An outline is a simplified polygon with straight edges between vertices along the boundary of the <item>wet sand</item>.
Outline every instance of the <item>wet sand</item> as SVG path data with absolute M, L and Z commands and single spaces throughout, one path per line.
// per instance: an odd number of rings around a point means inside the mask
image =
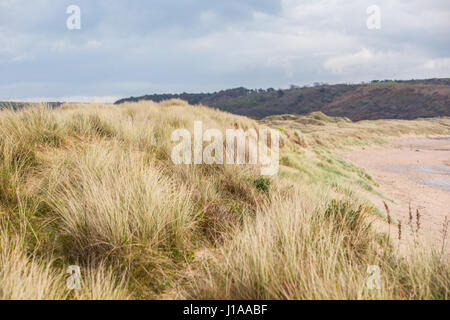
M 404 136 L 400 138 L 391 138 L 388 146 L 381 146 L 365 148 L 358 148 L 343 154 L 344 158 L 365 169 L 379 184 L 378 190 L 384 195 L 385 199 L 373 194 L 368 194 L 369 198 L 380 210 L 384 211 L 383 200 L 387 203 L 394 221 L 401 221 L 404 228 L 403 233 L 405 238 L 412 238 L 412 233 L 407 225 L 409 221 L 409 207 L 411 206 L 413 213 L 413 229 L 417 228 L 416 216 L 419 209 L 420 233 L 422 239 L 439 248 L 442 247 L 442 234 L 445 217 L 450 220 L 450 137 L 428 137 Z M 446 252 L 450 251 L 450 244 L 448 240 L 449 234 L 446 241 Z

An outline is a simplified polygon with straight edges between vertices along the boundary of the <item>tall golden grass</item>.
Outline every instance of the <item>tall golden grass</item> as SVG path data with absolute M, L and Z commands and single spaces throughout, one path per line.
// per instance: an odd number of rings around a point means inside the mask
M 67 104 L 55 110 L 44 106 L 30 107 L 17 112 L 6 110 L 0 112 L 0 299 L 152 299 L 156 298 L 269 299 L 448 299 L 450 287 L 450 265 L 447 257 L 432 249 L 414 249 L 406 255 L 399 253 L 386 236 L 373 230 L 370 221 L 377 218 L 376 211 L 360 193 L 360 188 L 376 193 L 376 183 L 368 174 L 337 156 L 333 151 L 335 146 L 379 142 L 386 135 L 407 133 L 432 134 L 449 134 L 450 119 L 368 122 L 355 123 L 312 115 L 318 122 L 290 125 L 270 118 L 260 122 L 199 106 L 190 106 L 177 99 L 158 104 L 150 102 L 131 103 L 118 106 L 99 104 Z M 214 165 L 176 166 L 169 160 L 173 143 L 169 140 L 173 130 L 181 128 L 192 129 L 195 120 L 201 120 L 206 128 L 258 128 L 269 125 L 282 131 L 280 175 L 269 178 L 260 177 L 258 168 L 251 166 Z M 69 290 L 66 286 L 67 266 L 80 265 L 82 273 L 82 290 Z M 379 291 L 366 288 L 367 265 L 378 265 L 381 270 L 382 287 Z

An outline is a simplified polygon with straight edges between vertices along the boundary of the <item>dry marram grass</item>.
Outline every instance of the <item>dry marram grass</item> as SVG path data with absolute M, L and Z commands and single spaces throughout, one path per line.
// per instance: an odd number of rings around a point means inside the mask
M 436 250 L 423 250 L 416 245 L 408 255 L 401 255 L 392 245 L 388 237 L 373 230 L 369 224 L 379 213 L 359 192 L 360 188 L 376 193 L 376 183 L 367 173 L 338 157 L 332 147 L 383 141 L 383 136 L 406 133 L 449 134 L 449 118 L 411 121 L 351 122 L 315 114 L 307 118 L 269 118 L 260 122 L 199 106 L 190 106 L 181 100 L 170 100 L 158 104 L 150 102 L 131 103 L 118 106 L 98 104 L 66 104 L 59 108 L 31 107 L 16 112 L 3 110 L 0 114 L 0 299 L 140 299 L 168 297 L 167 292 L 176 291 L 175 297 L 226 299 L 444 299 L 449 297 L 450 271 L 448 258 Z M 174 165 L 170 159 L 173 143 L 169 140 L 173 130 L 181 128 L 192 129 L 195 120 L 202 120 L 206 128 L 225 130 L 229 128 L 256 129 L 268 125 L 282 131 L 280 175 L 267 179 L 259 176 L 259 169 L 253 166 Z M 66 268 L 72 264 L 80 265 L 82 272 L 82 290 L 72 292 L 66 288 Z M 368 290 L 365 285 L 367 265 L 379 265 L 382 271 L 382 290 Z M 208 252 L 202 260 L 198 256 L 198 252 Z

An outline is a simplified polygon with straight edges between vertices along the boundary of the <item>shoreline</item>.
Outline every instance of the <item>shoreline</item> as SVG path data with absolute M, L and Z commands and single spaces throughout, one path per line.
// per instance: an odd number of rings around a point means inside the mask
M 413 230 L 419 229 L 420 242 L 425 241 L 437 248 L 442 248 L 443 239 L 445 242 L 445 252 L 450 252 L 448 237 L 444 239 L 442 232 L 444 228 L 445 219 L 450 220 L 450 136 L 427 136 L 406 135 L 401 137 L 387 138 L 388 144 L 381 146 L 366 147 L 362 148 L 358 147 L 352 149 L 341 154 L 345 159 L 366 170 L 380 186 L 376 189 L 390 201 L 371 193 L 367 193 L 368 198 L 376 207 L 385 212 L 384 201 L 388 204 L 390 214 L 395 224 L 401 223 L 404 229 L 401 244 L 414 237 Z M 384 232 L 388 230 L 388 223 L 378 223 Z M 397 225 L 394 231 L 397 235 Z

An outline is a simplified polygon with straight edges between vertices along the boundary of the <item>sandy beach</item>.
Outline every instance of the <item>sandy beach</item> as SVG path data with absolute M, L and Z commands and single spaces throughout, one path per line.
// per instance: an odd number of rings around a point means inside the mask
M 410 206 L 413 213 L 413 229 L 417 228 L 416 216 L 418 209 L 420 216 L 419 222 L 421 239 L 428 241 L 438 248 L 442 247 L 443 237 L 442 233 L 446 216 L 450 221 L 450 137 L 430 137 L 404 136 L 399 138 L 391 138 L 388 145 L 353 149 L 352 151 L 342 154 L 346 159 L 363 168 L 372 176 L 379 185 L 377 189 L 386 199 L 372 194 L 368 194 L 371 201 L 380 209 L 384 209 L 383 200 L 387 203 L 394 221 L 401 221 L 404 227 L 403 235 L 404 239 L 411 238 L 411 227 L 407 225 L 410 219 L 409 210 Z M 446 253 L 449 251 L 448 234 L 446 242 Z M 397 226 L 393 232 L 397 233 Z

